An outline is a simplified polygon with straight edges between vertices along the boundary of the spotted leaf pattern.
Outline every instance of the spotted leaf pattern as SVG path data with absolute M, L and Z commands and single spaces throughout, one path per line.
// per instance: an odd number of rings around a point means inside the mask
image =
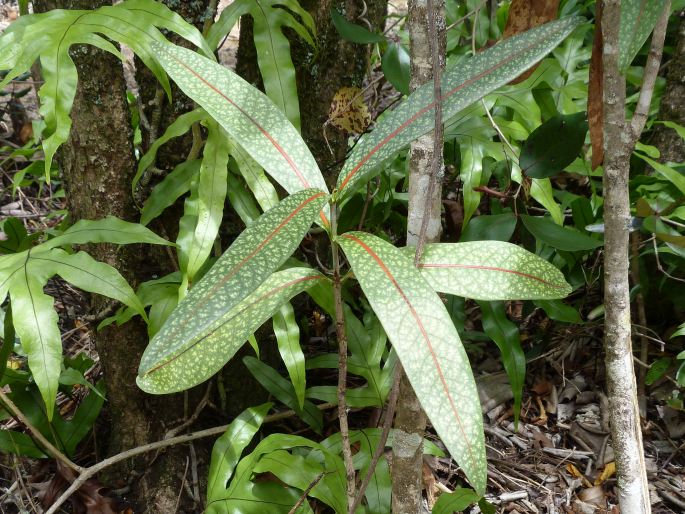
M 621 14 L 619 36 L 619 68 L 622 74 L 626 71 L 654 28 L 658 18 L 666 3 L 665 0 L 624 0 L 621 3 Z
M 206 307 L 194 307 L 191 320 L 173 315 L 159 333 L 152 339 L 141 360 L 137 385 L 147 393 L 162 394 L 185 390 L 206 380 L 216 373 L 237 351 L 254 331 L 277 312 L 281 305 L 295 295 L 326 278 L 310 268 L 290 268 L 273 274 L 253 292 L 230 310 L 219 314 Z M 171 346 L 162 333 L 169 334 L 168 326 L 176 326 L 182 337 L 173 337 Z M 187 299 L 193 298 L 194 288 L 179 306 L 178 310 L 183 309 Z M 186 319 L 186 326 L 179 326 L 178 319 Z M 185 328 L 192 325 L 200 328 L 192 331 Z
M 488 49 L 458 63 L 443 73 L 441 82 L 443 118 L 446 122 L 459 112 L 492 91 L 512 80 L 541 59 L 566 37 L 583 19 L 573 17 L 551 22 L 507 39 Z M 417 89 L 391 113 L 382 119 L 371 133 L 357 144 L 342 169 L 337 182 L 337 197 L 342 198 L 349 194 L 384 162 L 421 135 L 431 130 L 434 125 L 434 100 L 432 82 Z
M 486 463 L 482 419 L 477 390 L 469 362 L 456 330 L 442 301 L 413 265 L 412 260 L 401 250 L 373 235 L 360 232 L 349 232 L 337 238 L 367 298 L 382 324 L 426 413 L 441 439 L 461 467 L 475 489 L 483 493 L 486 482 Z
M 479 300 L 546 299 L 563 298 L 571 292 L 571 288 L 558 268 L 534 254 L 514 244 L 498 241 L 475 241 L 477 242 L 427 244 L 424 248 L 419 268 L 423 277 L 436 291 Z M 415 248 L 408 246 L 405 250 L 409 257 L 413 258 Z
M 225 67 L 190 50 L 168 43 L 154 43 L 153 48 L 157 58 L 168 74 L 186 94 L 204 108 L 256 162 L 290 194 L 304 189 L 315 188 L 327 191 L 327 187 L 313 156 L 296 129 L 266 95 Z

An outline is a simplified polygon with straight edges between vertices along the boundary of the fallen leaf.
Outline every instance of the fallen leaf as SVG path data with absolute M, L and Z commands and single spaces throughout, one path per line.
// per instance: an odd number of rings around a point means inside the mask
M 594 483 L 595 487 L 600 485 L 613 476 L 616 472 L 616 465 L 614 460 L 606 465 L 599 476 L 595 479 Z
M 332 100 L 331 107 L 329 114 L 329 122 L 338 129 L 350 133 L 360 133 L 364 132 L 371 122 L 371 117 L 367 105 L 365 104 L 362 91 L 356 87 L 343 87 L 336 92 Z

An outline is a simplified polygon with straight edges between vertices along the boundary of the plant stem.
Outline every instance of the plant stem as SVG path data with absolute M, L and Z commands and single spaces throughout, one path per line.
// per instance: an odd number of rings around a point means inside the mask
M 382 430 L 381 436 L 373 455 L 366 474 L 358 490 L 355 498 L 350 508 L 350 512 L 354 513 L 357 507 L 361 501 L 375 471 L 376 466 L 384 452 L 387 441 L 393 421 L 398 400 L 400 380 L 403 375 L 403 369 L 401 363 L 398 361 L 395 368 L 392 388 L 388 400 L 388 404 Z
M 347 492 L 347 505 L 350 509 L 355 500 L 355 475 L 350 444 L 346 402 L 345 396 L 346 390 L 347 360 L 347 338 L 345 328 L 341 283 L 339 248 L 336 240 L 337 236 L 337 205 L 331 204 L 331 224 L 332 254 L 334 279 L 333 283 L 336 320 L 336 335 L 338 342 L 338 364 L 339 368 L 338 375 L 337 397 L 338 401 L 338 413 L 342 444 L 342 451 L 346 472 Z

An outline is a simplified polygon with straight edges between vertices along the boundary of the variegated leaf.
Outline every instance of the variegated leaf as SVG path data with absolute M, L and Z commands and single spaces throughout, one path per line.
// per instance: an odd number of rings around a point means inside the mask
M 295 128 L 281 111 L 262 93 L 230 70 L 190 50 L 169 43 L 153 45 L 156 55 L 166 71 L 185 93 L 203 107 L 283 188 L 290 193 L 314 187 L 327 192 L 327 186 L 313 156 Z M 321 220 L 327 224 L 324 213 Z
M 476 242 L 427 244 L 424 248 L 419 268 L 424 279 L 437 291 L 479 300 L 549 299 L 562 298 L 571 293 L 571 288 L 567 283 L 562 273 L 552 264 L 532 253 L 516 245 L 499 241 L 478 241 Z M 413 257 L 416 248 L 409 247 L 405 249 L 409 257 Z
M 659 16 L 663 10 L 666 3 L 666 0 L 623 0 L 621 3 L 621 13 L 619 37 L 619 70 L 624 74 L 643 45 L 653 30 Z
M 483 493 L 486 483 L 486 461 L 481 410 L 472 370 L 456 330 L 442 301 L 413 265 L 412 260 L 399 249 L 371 234 L 354 232 L 344 234 L 338 239 L 367 298 L 382 324 L 426 413 L 441 439 L 475 488 Z
M 443 118 L 446 122 L 460 111 L 494 90 L 510 81 L 541 59 L 571 32 L 582 20 L 578 18 L 568 18 L 548 23 L 507 39 L 488 49 L 460 62 L 442 74 L 442 98 Z M 417 89 L 391 113 L 383 118 L 372 132 L 357 144 L 343 167 L 337 182 L 337 195 L 341 198 L 349 194 L 386 160 L 390 158 L 416 138 L 432 129 L 434 125 L 434 102 L 432 82 Z
M 194 288 L 178 307 L 185 310 L 184 305 L 190 298 L 195 308 L 191 313 L 193 319 L 173 317 L 152 340 L 141 360 L 137 382 L 140 388 L 149 393 L 156 394 L 170 393 L 187 389 L 206 380 L 216 373 L 236 352 L 247 340 L 250 335 L 275 313 L 284 302 L 321 280 L 326 280 L 324 276 L 310 268 L 291 268 L 273 274 L 253 292 L 227 312 L 216 313 L 206 306 L 199 307 L 193 298 Z M 186 319 L 185 326 L 178 324 L 177 319 Z M 168 326 L 176 327 L 177 333 L 170 333 Z M 190 325 L 194 326 L 194 330 L 185 329 Z M 203 284 L 204 278 L 196 288 Z

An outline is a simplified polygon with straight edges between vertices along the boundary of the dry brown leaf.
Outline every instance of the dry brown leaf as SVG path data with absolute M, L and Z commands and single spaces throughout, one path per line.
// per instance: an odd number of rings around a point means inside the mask
M 504 38 L 526 31 L 532 28 L 553 20 L 557 18 L 559 4 L 559 0 L 512 0 L 510 7 L 507 21 L 504 32 Z M 511 82 L 513 84 L 521 82 L 528 78 L 534 71 L 537 68 L 537 64 Z
M 340 130 L 350 133 L 360 133 L 364 132 L 371 122 L 371 117 L 367 106 L 364 101 L 362 91 L 356 87 L 343 87 L 336 92 L 332 100 L 329 116 L 329 120 L 331 124 Z
M 580 470 L 572 463 L 567 463 L 566 468 L 567 472 L 574 478 L 580 478 L 581 482 L 584 487 L 589 488 L 593 486 Z
M 597 2 L 596 7 L 595 32 L 589 73 L 588 96 L 588 103 L 587 107 L 589 127 L 592 151 L 592 163 L 591 165 L 593 170 L 602 164 L 603 159 L 603 74 L 602 53 L 603 47 L 602 42 L 601 19 L 601 2 Z

